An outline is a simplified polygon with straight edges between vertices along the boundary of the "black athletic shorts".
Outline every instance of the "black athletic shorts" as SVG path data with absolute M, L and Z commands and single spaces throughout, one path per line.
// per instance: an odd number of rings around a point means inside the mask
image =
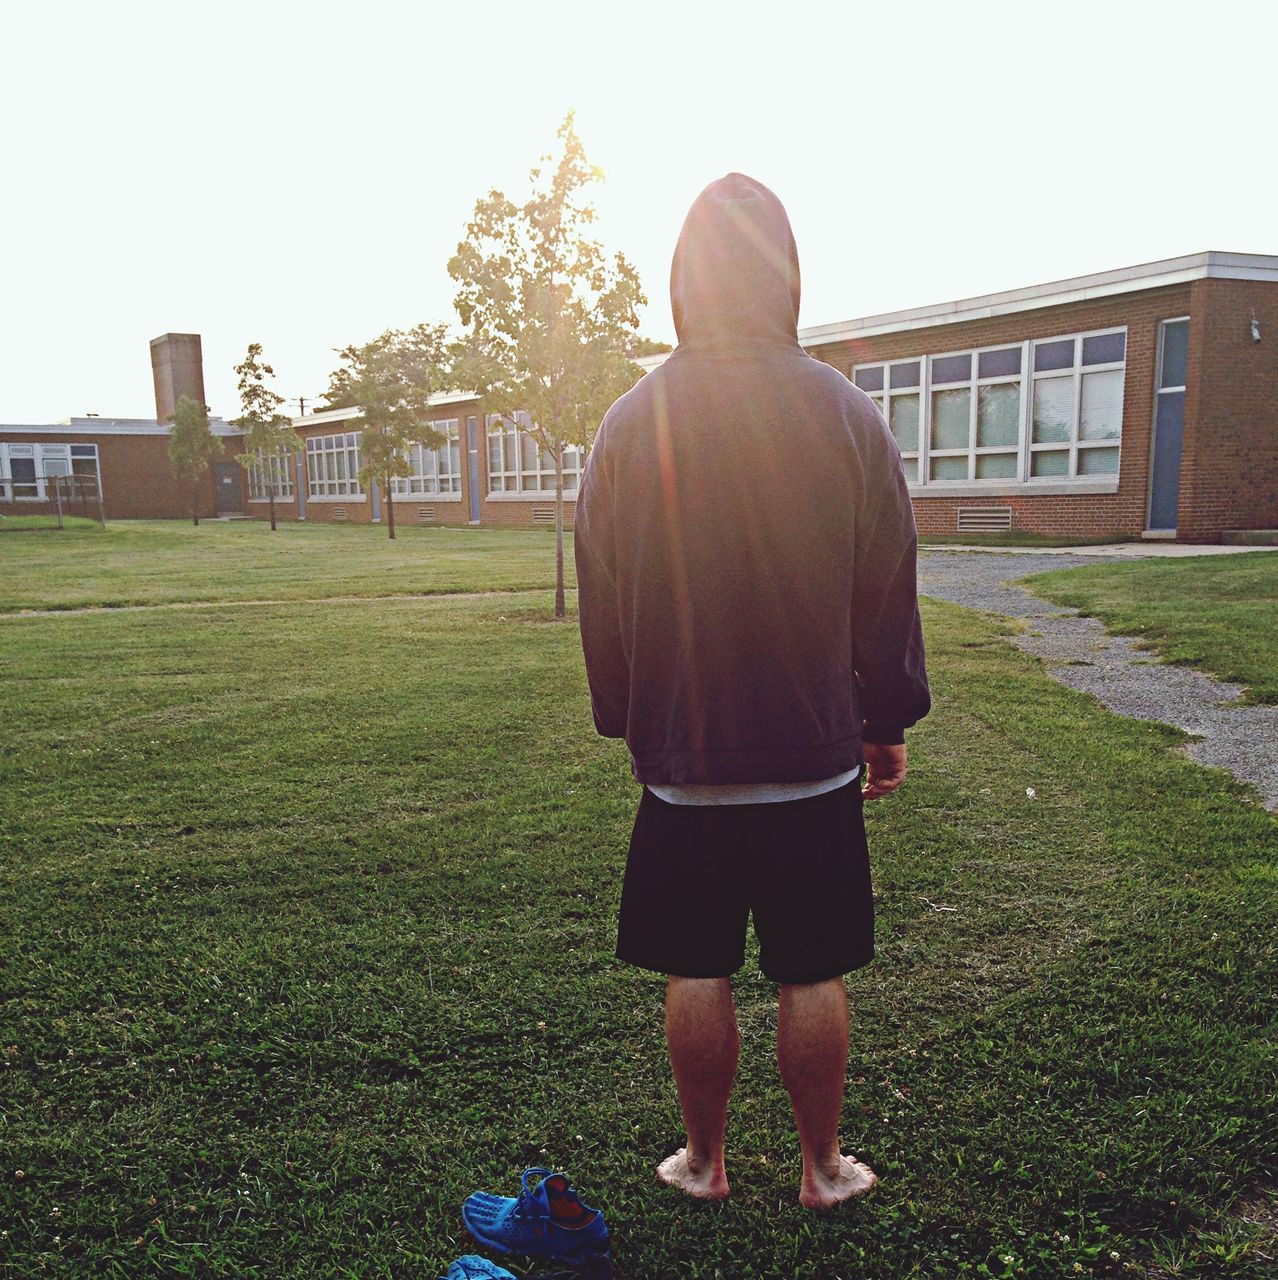
M 717 979 L 732 974 L 744 964 L 747 919 L 752 912 L 763 974 L 772 981 L 788 984 L 811 983 L 837 977 L 869 963 L 873 957 L 873 904 L 860 777 L 843 787 L 813 797 L 779 803 L 701 806 L 668 804 L 645 788 L 633 828 L 621 900 L 617 958 L 639 967 L 674 976 Z

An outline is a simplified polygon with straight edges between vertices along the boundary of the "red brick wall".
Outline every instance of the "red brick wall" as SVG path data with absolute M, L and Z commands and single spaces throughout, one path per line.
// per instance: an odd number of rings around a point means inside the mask
M 1190 312 L 1190 287 L 1185 285 L 1043 308 L 1004 316 L 887 334 L 807 349 L 850 376 L 854 365 L 1056 336 L 1120 326 L 1127 327 L 1126 366 L 1118 491 L 1111 494 L 1039 495 L 992 483 L 988 496 L 915 497 L 914 508 L 920 533 L 955 534 L 959 507 L 1004 506 L 1012 508 L 1014 529 L 1056 535 L 1138 538 L 1145 529 L 1158 321 Z
M 550 496 L 544 499 L 486 500 L 481 505 L 481 523 L 489 526 L 511 528 L 548 528 L 553 530 L 553 517 L 549 524 L 533 521 L 534 508 L 553 510 L 555 503 L 554 497 Z M 572 528 L 575 511 L 575 500 L 565 494 L 564 509 L 565 528 Z
M 1192 288 L 1188 375 L 1177 534 L 1179 540 L 1212 541 L 1227 529 L 1278 528 L 1278 304 L 1278 285 L 1266 282 L 1207 279 L 1194 282 Z M 1261 343 L 1254 342 L 1249 331 L 1253 313 L 1261 326 Z
M 21 427 L 0 433 L 0 440 L 16 443 L 58 443 L 97 444 L 104 510 L 108 519 L 151 518 L 191 518 L 190 485 L 175 479 L 169 465 L 167 435 L 142 435 L 92 434 L 50 431 L 24 432 Z M 200 498 L 199 513 L 201 518 L 214 516 L 214 488 L 211 468 L 198 484 Z M 0 504 L 0 511 L 12 514 L 42 513 L 53 509 L 49 503 L 14 501 Z M 219 461 L 230 461 L 242 451 L 238 439 L 222 437 L 225 453 Z M 97 518 L 96 503 L 90 503 L 90 516 Z M 72 514 L 80 514 L 78 502 Z

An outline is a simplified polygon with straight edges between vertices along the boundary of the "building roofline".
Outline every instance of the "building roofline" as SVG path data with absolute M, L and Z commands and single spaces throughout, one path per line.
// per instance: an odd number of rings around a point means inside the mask
M 15 433 L 33 433 L 37 435 L 88 435 L 169 436 L 171 426 L 152 419 L 121 419 L 105 418 L 72 418 L 61 422 L 37 424 L 0 424 L 0 433 L 8 435 Z M 214 418 L 209 420 L 212 434 L 221 437 L 234 437 L 244 434 L 242 430 L 221 419 Z
M 322 425 L 361 418 L 363 412 L 357 407 L 343 407 L 323 410 L 291 418 L 293 429 L 301 429 L 313 424 Z M 478 400 L 478 396 L 473 392 L 441 392 L 432 394 L 427 402 L 431 407 L 444 406 Z
M 804 348 L 894 332 L 934 327 L 1174 285 L 1206 278 L 1264 281 L 1278 283 L 1278 256 L 1210 251 L 1026 287 L 801 329 L 798 340 Z

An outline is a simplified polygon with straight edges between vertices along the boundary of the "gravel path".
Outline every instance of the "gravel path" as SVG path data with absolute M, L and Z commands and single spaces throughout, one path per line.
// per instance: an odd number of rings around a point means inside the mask
M 1200 764 L 1227 769 L 1236 777 L 1256 786 L 1267 809 L 1278 811 L 1278 706 L 1232 706 L 1242 686 L 1221 682 L 1192 669 L 1159 663 L 1132 638 L 1108 635 L 1100 622 L 1040 599 L 1013 582 L 1030 574 L 1129 557 L 979 553 L 924 551 L 919 556 L 919 593 L 967 607 L 1028 621 L 1026 630 L 1013 639 L 1017 646 L 1044 659 L 1055 677 L 1067 685 L 1091 694 L 1119 715 L 1168 722 L 1195 736 L 1187 753 Z

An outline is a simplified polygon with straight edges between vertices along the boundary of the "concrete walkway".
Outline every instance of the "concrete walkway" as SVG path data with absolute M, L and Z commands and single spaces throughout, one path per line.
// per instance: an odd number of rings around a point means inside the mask
M 1131 556 L 1113 548 L 1013 549 L 954 554 L 955 548 L 922 550 L 919 560 L 919 593 L 1006 617 L 1025 620 L 1025 630 L 1013 638 L 1017 646 L 1044 659 L 1053 675 L 1066 685 L 1091 694 L 1119 715 L 1168 722 L 1196 737 L 1186 748 L 1191 758 L 1204 765 L 1224 768 L 1257 788 L 1267 809 L 1278 811 L 1278 706 L 1234 706 L 1242 686 L 1225 683 L 1192 669 L 1160 663 L 1131 638 L 1109 635 L 1100 622 L 1038 598 L 1014 582 L 1031 574 L 1104 560 L 1117 561 Z M 1210 549 L 1214 554 L 1257 549 L 1228 547 Z
M 977 552 L 985 554 L 1047 556 L 1077 556 L 1091 559 L 1168 558 L 1241 554 L 1261 551 L 1278 552 L 1278 545 L 1245 545 L 1185 544 L 1172 541 L 1151 540 L 1087 546 L 1063 547 L 992 547 L 978 545 L 948 544 L 925 547 L 926 552 Z

